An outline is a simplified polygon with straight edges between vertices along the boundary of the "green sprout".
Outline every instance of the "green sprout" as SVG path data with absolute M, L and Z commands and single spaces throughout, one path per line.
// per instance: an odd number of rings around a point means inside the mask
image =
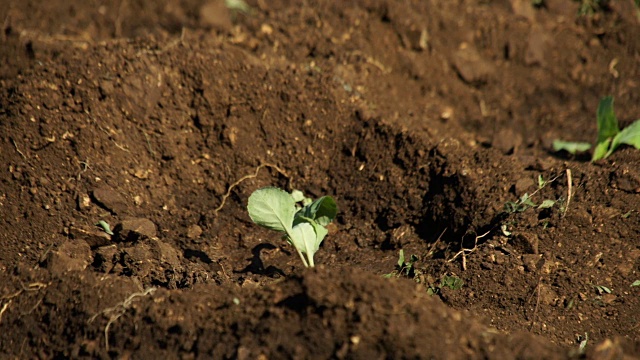
M 618 121 L 613 108 L 613 96 L 606 96 L 600 102 L 597 111 L 596 117 L 598 129 L 598 134 L 594 150 L 592 157 L 592 161 L 600 160 L 609 156 L 621 145 L 630 145 L 640 150 L 640 118 L 627 127 L 622 130 L 619 129 Z M 564 150 L 572 154 L 589 150 L 592 144 L 581 142 L 570 142 L 559 140 L 554 140 L 553 147 L 555 151 Z
M 444 275 L 440 280 L 440 284 L 433 284 L 428 287 L 427 292 L 428 295 L 434 295 L 440 293 L 442 288 L 448 287 L 453 290 L 459 290 L 464 285 L 464 281 L 456 276 L 450 275 Z
M 324 238 L 328 233 L 326 226 L 337 216 L 337 206 L 332 197 L 324 196 L 312 202 L 304 204 L 304 195 L 300 198 L 301 194 L 295 193 L 296 197 L 278 188 L 272 187 L 267 187 L 255 191 L 249 198 L 247 207 L 250 217 L 254 223 L 269 229 L 285 233 L 285 238 L 297 251 L 305 267 L 314 267 L 313 257 Z M 302 201 L 304 205 L 300 207 L 296 207 L 296 199 Z
M 386 278 L 405 276 L 409 278 L 414 278 L 418 275 L 418 271 L 415 267 L 415 263 L 420 259 L 416 255 L 412 255 L 406 260 L 403 249 L 400 249 L 396 269 L 389 273 L 382 276 Z
M 113 236 L 114 234 L 111 229 L 110 225 L 105 221 L 104 220 L 100 220 L 99 222 L 94 225 L 101 227 L 106 234 Z

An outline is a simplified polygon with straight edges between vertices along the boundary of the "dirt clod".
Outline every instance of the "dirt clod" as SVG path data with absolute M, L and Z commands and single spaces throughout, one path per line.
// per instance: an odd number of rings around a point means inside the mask
M 143 238 L 154 238 L 157 233 L 156 225 L 151 220 L 143 218 L 133 218 L 124 220 L 115 226 L 114 232 L 120 241 L 136 241 Z

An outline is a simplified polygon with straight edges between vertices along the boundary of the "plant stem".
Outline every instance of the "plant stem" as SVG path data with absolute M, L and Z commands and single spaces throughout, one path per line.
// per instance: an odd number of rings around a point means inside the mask
M 310 266 L 307 260 L 301 251 L 296 248 L 296 250 L 298 253 L 305 267 L 313 267 L 313 263 L 312 262 Z

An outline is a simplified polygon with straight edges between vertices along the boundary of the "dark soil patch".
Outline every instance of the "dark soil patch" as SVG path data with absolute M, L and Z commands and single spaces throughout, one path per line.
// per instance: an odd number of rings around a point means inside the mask
M 630 285 L 640 278 L 640 152 L 626 146 L 600 162 L 551 151 L 554 138 L 592 142 L 596 135 L 595 112 L 600 97 L 613 94 L 622 126 L 640 117 L 640 18 L 632 0 L 614 2 L 590 16 L 578 15 L 579 1 L 548 0 L 538 9 L 525 0 L 492 2 L 380 1 L 248 1 L 252 12 L 228 11 L 222 1 L 123 1 L 111 4 L 84 1 L 16 2 L 1 5 L 0 72 L 0 213 L 3 250 L 0 254 L 0 353 L 12 358 L 544 358 L 640 356 L 640 288 Z M 263 185 L 302 190 L 310 196 L 334 195 L 341 212 L 316 257 L 317 269 L 304 270 L 294 249 L 276 235 L 253 224 L 245 211 L 248 196 Z M 537 205 L 552 199 L 550 208 L 527 207 L 505 212 L 527 192 Z M 399 250 L 418 260 L 402 272 L 396 267 Z M 100 220 L 109 225 L 112 235 L 95 226 Z M 463 280 L 460 288 L 445 285 L 455 279 Z M 578 349 L 588 336 L 584 355 Z

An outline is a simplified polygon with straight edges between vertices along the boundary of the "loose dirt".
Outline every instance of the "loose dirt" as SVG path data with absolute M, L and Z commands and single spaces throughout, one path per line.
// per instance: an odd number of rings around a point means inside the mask
M 596 136 L 595 112 L 601 96 L 613 95 L 621 127 L 640 117 L 640 15 L 632 0 L 611 1 L 591 15 L 579 15 L 580 1 L 546 0 L 537 8 L 529 0 L 479 1 L 289 1 L 267 0 L 247 1 L 250 10 L 228 9 L 223 1 L 184 0 L 56 1 L 6 1 L 0 5 L 0 155 L 0 241 L 0 353 L 7 358 L 227 358 L 250 359 L 307 358 L 369 359 L 374 358 L 640 358 L 640 286 L 630 286 L 640 278 L 640 151 L 624 146 L 608 158 L 591 164 L 590 156 L 553 152 L 553 139 L 593 142 Z M 316 256 L 317 269 L 304 269 L 294 249 L 276 234 L 252 224 L 245 209 L 249 194 L 266 185 L 301 190 L 310 197 L 334 196 L 340 213 Z M 531 196 L 529 206 L 518 203 L 525 193 Z M 405 256 L 404 267 L 397 265 L 401 248 Z

